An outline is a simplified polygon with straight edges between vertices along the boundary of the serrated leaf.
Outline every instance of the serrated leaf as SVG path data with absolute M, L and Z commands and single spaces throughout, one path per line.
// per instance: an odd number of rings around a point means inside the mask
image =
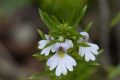
M 46 39 L 44 33 L 39 29 L 37 29 L 37 30 L 39 34 L 42 38 L 42 39 Z
M 74 25 L 79 24 L 79 23 L 83 17 L 86 11 L 87 7 L 87 5 L 84 6 L 84 7 L 79 13 L 76 20 L 75 19 Z
M 51 16 L 47 14 L 48 13 L 41 11 L 43 10 L 39 10 L 40 15 L 42 20 L 47 26 L 49 29 L 50 30 L 56 29 L 57 27 L 60 23 L 55 16 Z
M 87 6 L 86 4 L 82 10 L 80 9 L 76 9 L 73 11 L 73 15 L 69 17 L 71 18 L 66 22 L 69 24 L 77 27 L 79 23 L 83 17 L 87 8 Z
M 89 45 L 85 42 L 81 42 L 80 45 L 82 47 L 90 47 L 90 45 Z
M 84 29 L 85 32 L 88 32 L 91 28 L 93 24 L 93 22 L 89 22 L 88 24 Z

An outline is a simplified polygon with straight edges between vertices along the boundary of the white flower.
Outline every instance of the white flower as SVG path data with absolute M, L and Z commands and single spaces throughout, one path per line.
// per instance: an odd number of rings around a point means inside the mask
M 50 51 L 54 45 L 52 45 L 48 47 L 44 48 L 52 39 L 53 41 L 53 37 L 51 37 L 47 35 L 45 35 L 46 39 L 47 40 L 41 40 L 40 39 L 39 44 L 38 48 L 40 49 L 44 49 L 41 51 L 41 54 L 45 54 L 45 56 L 49 55 Z
M 87 61 L 91 60 L 94 61 L 95 60 L 95 56 L 93 55 L 98 55 L 98 52 L 99 48 L 96 44 L 88 43 L 87 41 L 86 45 L 87 44 L 91 47 L 84 47 L 80 46 L 79 49 L 79 53 L 81 56 L 81 57 L 85 56 L 85 60 Z
M 68 49 L 73 47 L 73 44 L 71 40 L 66 39 L 64 43 L 56 43 L 54 47 L 53 46 L 52 51 L 56 52 L 57 53 L 52 56 L 52 58 L 51 56 L 47 62 L 47 64 L 50 68 L 50 70 L 52 70 L 56 68 L 56 73 L 55 71 L 56 75 L 56 76 L 60 76 L 61 74 L 66 75 L 67 74 L 67 70 L 72 71 L 73 71 L 73 66 L 76 66 L 76 62 L 72 57 L 67 54 L 67 51 Z
M 91 43 L 87 42 L 85 43 L 89 45 L 89 47 L 85 47 L 81 46 L 79 48 L 79 53 L 81 56 L 81 57 L 85 56 L 85 60 L 87 61 L 91 60 L 94 61 L 95 59 L 95 55 L 98 55 L 98 51 L 99 49 L 98 45 Z M 81 32 L 83 33 L 79 33 L 81 34 L 86 37 L 84 38 L 86 39 L 82 39 L 83 41 L 86 40 L 84 41 L 88 40 L 89 36 L 87 32 Z

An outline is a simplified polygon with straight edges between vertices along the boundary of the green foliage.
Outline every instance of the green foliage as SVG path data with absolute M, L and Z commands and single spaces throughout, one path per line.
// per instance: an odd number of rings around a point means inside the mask
M 77 9 L 80 11 L 82 9 L 84 9 L 82 8 L 86 5 L 87 1 L 88 0 L 74 0 L 76 1 L 72 0 L 41 0 L 40 4 L 40 8 L 46 12 L 53 15 L 57 17 L 57 19 L 61 21 L 62 22 L 67 22 L 67 20 L 71 17 L 69 16 L 73 16 L 73 11 Z
M 87 44 L 86 43 L 86 42 L 81 42 L 79 46 L 86 47 L 91 47 Z
M 48 59 L 48 57 L 40 54 L 41 53 L 38 53 L 31 55 L 36 58 L 36 59 L 40 61 L 44 61 Z
M 43 39 L 45 39 L 45 35 L 44 34 L 41 30 L 37 29 L 37 30 L 39 34 L 42 38 Z
M 40 15 L 42 20 L 47 26 L 49 29 L 50 30 L 56 30 L 57 26 L 61 24 L 59 22 L 54 16 L 50 16 L 46 13 L 41 10 L 39 10 Z
M 53 40 L 49 42 L 45 47 L 46 48 L 56 43 L 56 42 L 60 42 L 56 40 Z
M 45 48 L 50 46 L 56 43 L 57 42 L 61 42 L 59 39 L 60 36 L 63 36 L 63 40 L 62 41 L 65 41 L 65 39 L 69 39 L 73 41 L 74 47 L 67 50 L 67 53 L 71 56 L 76 59 L 77 65 L 78 66 L 74 67 L 74 71 L 73 72 L 69 72 L 69 70 L 66 76 L 64 76 L 56 77 L 55 72 L 55 70 L 51 72 L 52 71 L 49 71 L 47 67 L 46 67 L 44 72 L 38 73 L 30 77 L 29 80 L 41 80 L 46 77 L 48 78 L 46 79 L 55 80 L 88 80 L 93 73 L 95 72 L 96 68 L 92 66 L 97 66 L 100 64 L 93 62 L 86 62 L 82 57 L 81 59 L 80 55 L 78 56 L 79 47 L 81 46 L 84 47 L 90 47 L 86 42 L 82 42 L 78 43 L 81 37 L 82 39 L 83 37 L 83 35 L 82 35 L 76 30 L 79 24 L 79 23 L 82 19 L 83 18 L 87 8 L 86 1 L 87 0 L 76 0 L 76 3 L 74 0 L 51 0 L 47 1 L 45 0 L 40 2 L 42 3 L 46 2 L 46 5 L 47 6 L 41 5 L 41 7 L 44 7 L 39 10 L 39 11 L 42 21 L 45 23 L 49 30 L 49 36 L 54 38 L 53 40 L 49 40 L 48 44 L 45 47 Z M 47 59 L 39 54 L 32 55 L 38 59 L 41 58 L 42 60 L 46 60 Z M 91 22 L 86 26 L 85 31 L 88 31 L 92 25 L 92 22 Z M 45 39 L 44 33 L 41 32 L 43 31 L 38 30 L 39 33 L 42 38 Z M 48 7 L 49 4 L 49 9 L 47 9 Z M 77 2 L 81 1 L 80 2 L 80 3 Z M 65 1 L 65 5 L 64 3 Z M 74 2 L 72 3 L 70 2 Z M 74 3 L 75 2 L 75 5 Z M 47 58 L 48 60 L 48 57 Z
M 120 21 L 120 11 L 113 19 L 110 24 L 112 28 L 113 27 L 116 26 Z
M 67 23 L 73 26 L 77 27 L 79 24 L 85 13 L 87 8 L 87 5 L 82 8 L 84 9 L 80 9 L 80 8 L 74 10 L 73 13 L 68 20 Z
M 93 22 L 89 22 L 88 25 L 85 26 L 84 31 L 87 32 L 90 30 L 93 24 Z
M 116 66 L 118 67 L 110 67 L 108 71 L 109 71 L 108 76 L 109 79 L 112 80 L 113 80 L 113 78 L 117 77 L 115 76 L 120 76 L 120 65 Z
M 41 18 L 45 24 L 46 24 L 50 31 L 50 35 L 56 38 L 57 38 L 62 35 L 64 38 L 68 39 L 68 38 L 74 41 L 78 40 L 80 37 L 84 37 L 82 35 L 77 32 L 75 27 L 74 26 L 70 26 L 67 22 L 63 23 L 59 22 L 55 16 L 51 16 L 47 14 L 48 13 L 41 11 L 43 10 L 39 10 Z M 80 15 L 82 16 L 78 18 L 80 18 L 84 16 Z

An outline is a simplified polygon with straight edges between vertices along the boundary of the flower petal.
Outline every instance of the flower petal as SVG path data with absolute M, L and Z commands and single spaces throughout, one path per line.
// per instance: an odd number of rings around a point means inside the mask
M 66 67 L 69 71 L 73 71 L 73 67 L 68 63 L 64 62 L 66 63 L 64 63 Z
M 91 52 L 96 55 L 98 55 L 98 51 L 99 49 L 98 45 L 91 43 L 86 43 L 91 46 Z
M 85 54 L 84 55 L 85 51 L 84 51 L 83 47 L 79 47 L 79 54 L 82 58 Z
M 48 56 L 50 52 L 50 51 L 53 46 L 50 46 L 46 48 L 41 51 L 41 54 L 45 54 L 45 56 Z
M 86 53 L 85 58 L 86 61 L 92 60 L 93 62 L 95 59 L 95 57 L 92 53 L 88 52 L 90 53 Z
M 85 60 L 87 61 L 91 60 L 94 61 L 95 60 L 95 56 L 92 54 L 98 55 L 98 51 L 99 47 L 95 44 L 91 43 L 86 43 L 91 46 L 89 47 L 79 47 L 79 53 L 81 56 L 82 58 L 85 54 Z
M 58 50 L 61 45 L 61 43 L 55 43 L 52 48 L 51 51 L 53 52 L 58 51 Z
M 62 74 L 65 75 L 67 74 L 67 70 L 65 66 L 63 61 L 61 61 L 61 62 Z
M 59 64 L 56 69 L 56 76 L 60 76 L 62 72 L 62 68 L 61 65 L 62 67 L 61 61 L 60 59 Z
M 46 45 L 46 44 L 50 42 L 47 40 L 42 40 L 40 41 L 39 42 L 39 46 L 38 47 L 39 49 L 43 49 Z
M 86 43 L 89 45 L 93 48 L 95 48 L 97 51 L 99 48 L 99 46 L 95 44 L 91 43 Z
M 66 61 L 67 62 L 71 65 L 74 66 L 78 65 L 77 64 L 75 60 L 70 56 L 66 53 L 64 58 Z
M 59 61 L 59 58 L 57 54 L 54 54 L 53 56 L 49 58 L 47 62 L 47 66 L 50 66 L 50 70 L 53 70 L 57 65 Z

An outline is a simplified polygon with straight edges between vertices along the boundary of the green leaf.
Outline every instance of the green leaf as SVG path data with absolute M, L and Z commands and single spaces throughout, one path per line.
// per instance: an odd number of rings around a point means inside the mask
M 97 66 L 101 65 L 99 63 L 93 62 L 92 61 L 91 65 Z
M 93 24 L 93 22 L 89 22 L 87 26 L 85 27 L 84 31 L 87 32 L 90 30 Z
M 39 29 L 37 29 L 37 30 L 39 34 L 42 38 L 42 39 L 46 39 L 44 33 Z
M 116 66 L 118 67 L 109 67 L 111 68 L 107 71 L 109 71 L 108 76 L 109 79 L 112 80 L 114 79 L 112 78 L 116 78 L 115 77 L 120 75 L 120 65 Z
M 50 71 L 45 71 L 43 72 L 37 73 L 29 77 L 29 80 L 45 80 L 43 79 L 49 76 L 54 75 L 54 73 Z
M 116 26 L 120 21 L 120 11 L 113 19 L 111 22 L 110 26 L 111 24 L 111 28 L 112 27 Z
M 42 20 L 47 26 L 49 29 L 50 30 L 56 29 L 58 26 L 59 24 L 60 26 L 60 23 L 55 16 L 51 16 L 47 14 L 48 13 L 41 11 L 43 10 L 39 10 L 40 15 Z
M 80 45 L 82 47 L 90 47 L 90 45 L 89 45 L 85 42 L 81 42 Z
M 84 6 L 84 7 L 80 12 L 77 17 L 76 22 L 75 20 L 74 24 L 79 24 L 79 23 L 83 17 L 86 11 L 87 7 L 87 5 Z
M 41 53 L 35 53 L 37 54 L 33 54 L 32 56 L 41 61 L 43 60 L 43 61 L 48 59 L 48 57 L 40 54 Z
M 87 5 L 85 5 L 82 10 L 80 9 L 76 9 L 73 11 L 73 15 L 70 16 L 70 20 L 69 18 L 67 22 L 69 24 L 77 27 L 79 23 L 83 17 L 86 11 L 87 7 Z

